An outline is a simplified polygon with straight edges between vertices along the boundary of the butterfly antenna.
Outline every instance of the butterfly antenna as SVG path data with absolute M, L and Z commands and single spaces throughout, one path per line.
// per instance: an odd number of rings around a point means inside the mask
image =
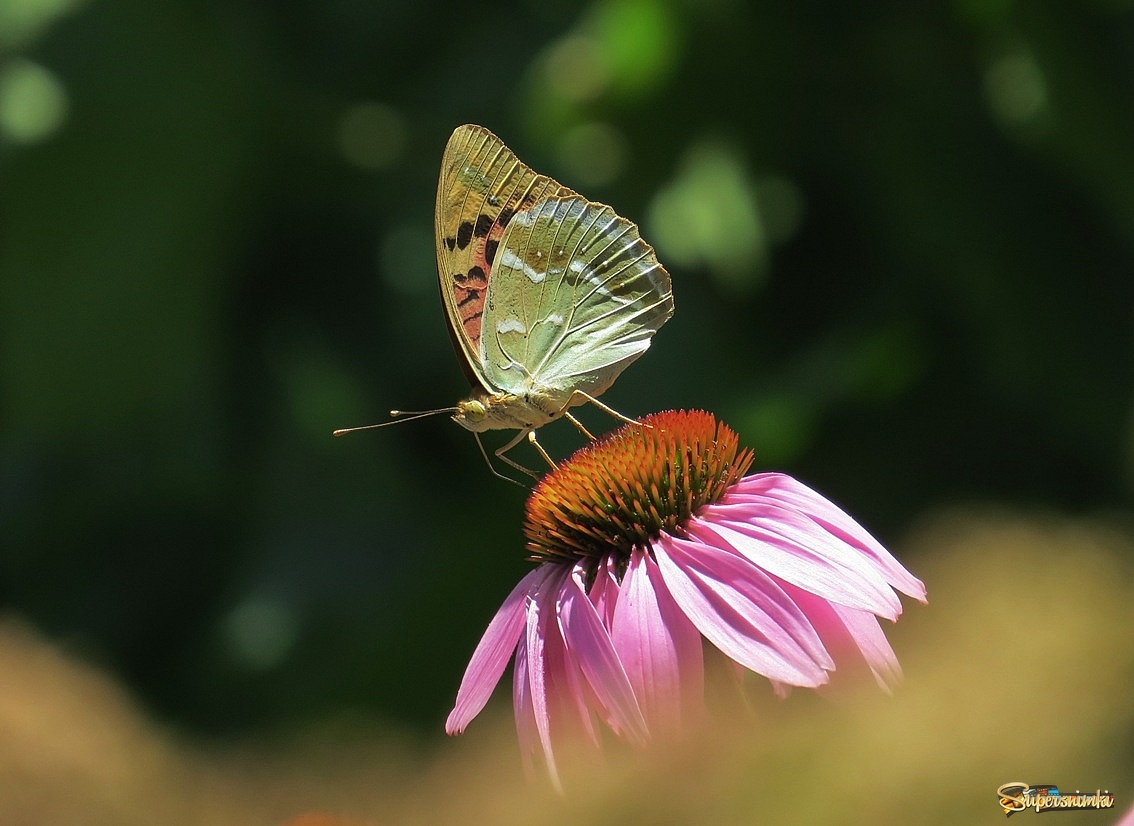
M 458 407 L 450 407 L 424 411 L 410 411 L 390 410 L 390 416 L 396 420 L 363 426 L 337 429 L 333 431 L 332 436 L 339 436 L 358 431 L 380 428 L 404 422 L 440 414 L 452 414 L 458 411 Z

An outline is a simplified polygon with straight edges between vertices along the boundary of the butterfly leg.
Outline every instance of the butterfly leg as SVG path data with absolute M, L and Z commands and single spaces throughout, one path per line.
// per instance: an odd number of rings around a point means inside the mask
M 539 444 L 535 434 L 535 430 L 533 428 L 527 435 L 528 440 L 532 445 L 541 455 L 553 470 L 556 466 L 556 465 L 544 448 Z
M 522 439 L 527 438 L 548 463 L 551 467 L 555 467 L 554 463 L 536 439 L 534 433 L 534 429 L 519 430 L 515 437 L 506 444 L 494 452 L 497 457 L 509 465 L 538 480 L 539 474 L 527 468 L 505 455 L 509 451 L 517 445 Z
M 575 389 L 561 411 L 566 414 L 569 407 L 573 406 L 576 402 L 576 397 L 580 397 L 585 401 L 590 403 L 602 410 L 614 418 L 628 424 L 641 424 L 637 420 L 629 418 L 603 403 L 596 398 L 579 389 Z
M 499 472 L 492 463 L 485 449 L 478 433 L 474 432 L 473 434 L 484 459 L 490 470 L 497 477 L 521 487 L 525 487 L 522 483 Z M 506 457 L 501 456 L 500 458 L 528 474 L 535 476 L 532 472 L 507 459 Z
M 563 416 L 569 420 L 589 441 L 594 441 L 595 437 L 586 429 L 580 421 L 567 411 L 563 411 Z

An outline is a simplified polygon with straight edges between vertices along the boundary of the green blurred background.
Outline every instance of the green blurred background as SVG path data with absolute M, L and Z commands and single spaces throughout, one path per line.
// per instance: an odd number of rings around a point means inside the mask
M 782 469 L 816 486 L 890 542 L 930 508 L 986 501 L 1059 513 L 1130 513 L 1134 341 L 1134 19 L 1122 0 L 823 3 L 634 0 L 517 2 L 461 7 L 435 0 L 301 2 L 125 0 L 0 0 L 0 596 L 3 608 L 122 678 L 157 718 L 200 735 L 230 735 L 354 709 L 422 731 L 438 731 L 481 630 L 523 570 L 522 491 L 490 476 L 471 436 L 442 417 L 332 441 L 332 428 L 384 420 L 386 410 L 449 406 L 467 393 L 444 328 L 435 279 L 431 215 L 441 151 L 454 126 L 471 120 L 495 131 L 528 163 L 638 222 L 673 276 L 677 314 L 603 400 L 626 414 L 699 406 L 723 416 L 757 452 L 757 469 Z M 540 432 L 554 455 L 565 456 L 579 441 L 565 425 Z M 585 410 L 587 423 L 606 430 L 612 422 Z

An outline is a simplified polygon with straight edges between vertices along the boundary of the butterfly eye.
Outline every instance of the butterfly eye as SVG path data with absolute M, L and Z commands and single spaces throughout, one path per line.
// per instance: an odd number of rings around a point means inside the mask
M 459 403 L 459 413 L 463 415 L 467 420 L 474 422 L 482 421 L 486 417 L 487 413 L 486 407 L 480 400 L 474 399 L 469 399 Z

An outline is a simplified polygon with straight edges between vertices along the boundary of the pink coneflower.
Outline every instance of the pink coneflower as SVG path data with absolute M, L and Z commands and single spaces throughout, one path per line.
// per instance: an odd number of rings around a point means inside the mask
M 631 742 L 644 743 L 656 734 L 676 732 L 702 712 L 704 680 L 703 640 L 739 665 L 770 679 L 780 694 L 793 686 L 816 687 L 827 683 L 837 666 L 866 666 L 886 691 L 900 678 L 899 666 L 876 618 L 897 619 L 902 609 L 895 589 L 924 602 L 926 588 L 841 509 L 793 478 L 776 472 L 743 476 L 754 458 L 750 449 L 740 449 L 737 434 L 706 412 L 657 413 L 588 445 L 543 478 L 527 500 L 525 529 L 530 555 L 539 565 L 522 579 L 495 615 L 471 658 L 446 725 L 447 733 L 459 734 L 484 707 L 514 653 L 514 713 L 526 764 L 541 753 L 556 784 L 555 745 L 581 735 L 597 745 L 601 723 Z

